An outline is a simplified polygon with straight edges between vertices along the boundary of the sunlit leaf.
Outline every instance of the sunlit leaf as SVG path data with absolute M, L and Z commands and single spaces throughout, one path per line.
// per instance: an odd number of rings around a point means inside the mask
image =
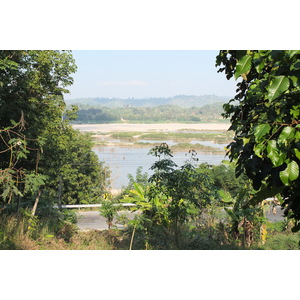
M 278 139 L 278 142 L 281 143 L 287 143 L 285 142 L 293 138 L 295 133 L 295 128 L 294 128 L 290 126 L 286 126 L 282 131 Z
M 247 74 L 250 70 L 251 69 L 252 57 L 248 55 L 245 55 L 242 59 L 237 62 L 235 74 L 235 79 L 236 79 L 243 74 Z
M 283 183 L 288 186 L 292 180 L 293 181 L 296 180 L 299 176 L 299 168 L 298 164 L 294 161 L 292 161 L 288 163 L 286 169 L 280 172 L 280 178 Z
M 255 139 L 257 141 L 262 137 L 268 133 L 269 133 L 271 126 L 268 124 L 261 124 L 256 127 L 254 131 Z
M 287 77 L 283 76 L 278 76 L 273 80 L 272 79 L 271 84 L 269 88 L 268 89 L 268 97 L 269 101 L 272 101 L 278 97 L 289 88 L 289 80 Z

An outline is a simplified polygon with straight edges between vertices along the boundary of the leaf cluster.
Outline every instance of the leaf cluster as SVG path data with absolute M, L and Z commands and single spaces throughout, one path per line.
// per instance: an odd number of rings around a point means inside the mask
M 300 92 L 300 50 L 256 50 L 238 51 L 222 50 L 216 58 L 216 66 L 220 67 L 218 72 L 225 72 L 227 78 L 239 79 L 235 97 L 224 105 L 224 117 L 230 118 L 231 124 L 230 130 L 235 132 L 234 140 L 229 146 L 228 157 L 237 164 L 236 171 L 237 175 L 244 173 L 252 180 L 253 186 L 258 192 L 252 201 L 258 202 L 268 197 L 278 194 L 284 198 L 284 204 L 289 204 L 288 209 L 292 209 L 294 218 L 300 219 L 299 187 L 300 145 L 300 104 L 299 100 Z

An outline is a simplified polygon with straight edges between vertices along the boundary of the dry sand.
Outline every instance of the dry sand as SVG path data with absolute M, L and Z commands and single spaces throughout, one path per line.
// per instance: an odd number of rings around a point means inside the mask
M 174 123 L 156 124 L 142 124 L 120 123 L 114 123 L 112 124 L 87 124 L 73 125 L 73 128 L 81 131 L 98 133 L 97 132 L 105 133 L 112 132 L 163 132 L 174 131 L 187 130 L 208 131 L 225 131 L 229 129 L 230 124 L 218 123 L 205 123 L 197 124 L 199 123 L 191 124 Z

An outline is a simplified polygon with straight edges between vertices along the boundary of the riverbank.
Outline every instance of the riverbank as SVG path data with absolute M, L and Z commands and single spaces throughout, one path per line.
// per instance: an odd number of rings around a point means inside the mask
M 187 130 L 192 131 L 226 131 L 230 128 L 230 124 L 222 123 L 195 123 L 189 124 L 181 123 L 147 124 L 117 123 L 113 123 L 111 124 L 76 124 L 72 125 L 74 129 L 84 132 L 91 132 L 95 133 L 99 132 L 103 133 L 120 132 L 164 132 L 183 131 Z

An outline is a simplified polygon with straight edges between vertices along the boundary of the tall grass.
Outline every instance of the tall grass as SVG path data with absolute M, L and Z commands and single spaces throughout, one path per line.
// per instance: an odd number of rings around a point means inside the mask
M 77 226 L 64 217 L 64 220 L 60 219 L 56 216 L 40 217 L 31 217 L 26 213 L 12 214 L 7 215 L 5 214 L 0 214 L 0 250 L 104 250 L 115 249 L 118 239 L 116 234 L 114 235 L 99 231 L 79 232 Z

